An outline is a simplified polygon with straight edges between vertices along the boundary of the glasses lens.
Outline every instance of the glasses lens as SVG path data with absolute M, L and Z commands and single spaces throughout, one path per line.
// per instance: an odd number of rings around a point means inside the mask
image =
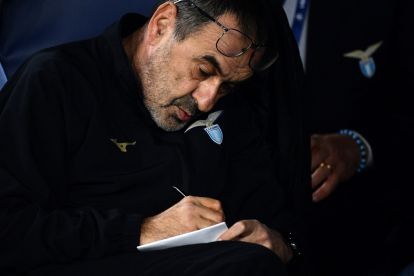
M 241 55 L 245 52 L 251 47 L 252 43 L 251 39 L 239 31 L 234 29 L 230 29 L 226 31 L 222 35 L 217 42 L 217 48 L 219 52 L 226 56 L 231 57 L 236 57 Z
M 277 59 L 279 54 L 276 50 L 272 48 L 258 46 L 260 47 L 256 48 L 250 60 L 250 66 L 253 70 L 260 71 L 264 70 L 271 66 Z

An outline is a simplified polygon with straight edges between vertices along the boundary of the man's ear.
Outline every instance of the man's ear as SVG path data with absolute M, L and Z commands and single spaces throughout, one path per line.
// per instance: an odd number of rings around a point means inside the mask
M 167 1 L 159 6 L 153 14 L 148 23 L 147 32 L 147 39 L 150 44 L 157 44 L 161 40 L 167 35 L 172 34 L 175 28 L 175 24 L 177 12 L 177 8 L 171 1 Z

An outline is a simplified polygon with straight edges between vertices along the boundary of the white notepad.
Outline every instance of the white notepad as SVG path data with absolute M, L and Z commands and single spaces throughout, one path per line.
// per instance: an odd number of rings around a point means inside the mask
M 150 243 L 143 245 L 137 247 L 138 250 L 142 252 L 147 251 L 167 249 L 167 248 L 186 245 L 193 244 L 202 243 L 206 243 L 216 241 L 221 234 L 225 232 L 228 228 L 225 222 L 224 222 L 214 225 L 198 230 L 176 236 L 161 240 Z

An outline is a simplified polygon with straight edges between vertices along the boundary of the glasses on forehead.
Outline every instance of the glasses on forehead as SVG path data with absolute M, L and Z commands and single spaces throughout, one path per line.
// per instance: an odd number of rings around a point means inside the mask
M 246 34 L 234 28 L 228 28 L 195 4 L 190 0 L 176 0 L 172 3 L 177 4 L 181 2 L 188 2 L 193 7 L 197 9 L 201 14 L 220 27 L 223 31 L 223 32 L 216 42 L 216 47 L 219 53 L 227 57 L 238 57 L 246 53 L 250 49 L 254 50 L 249 61 L 249 66 L 256 71 L 261 71 L 266 69 L 272 65 L 278 58 L 278 52 L 274 49 L 261 44 L 257 44 Z

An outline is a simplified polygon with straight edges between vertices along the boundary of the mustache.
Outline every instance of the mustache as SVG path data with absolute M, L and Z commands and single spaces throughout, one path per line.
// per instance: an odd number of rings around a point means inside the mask
M 175 99 L 171 101 L 172 102 L 166 106 L 176 106 L 184 110 L 190 114 L 193 117 L 200 115 L 202 113 L 198 108 L 198 106 L 196 100 L 190 95 L 186 95 L 184 96 L 179 98 L 175 98 Z

